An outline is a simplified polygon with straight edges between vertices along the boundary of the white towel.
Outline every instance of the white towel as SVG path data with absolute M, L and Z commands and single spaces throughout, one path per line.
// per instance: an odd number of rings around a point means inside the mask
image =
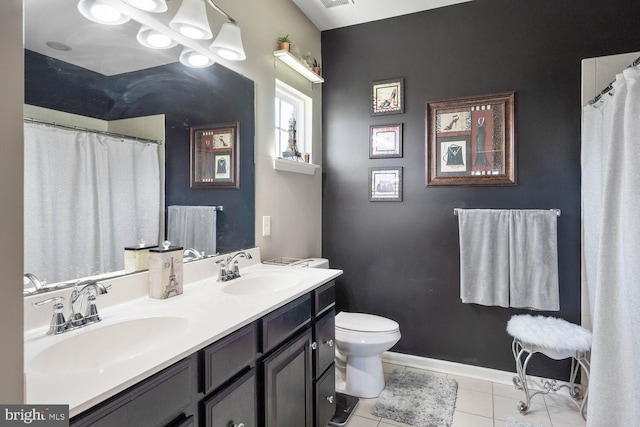
M 479 209 L 465 210 L 459 209 L 458 213 L 460 250 L 460 295 L 463 303 L 474 303 L 483 305 L 509 307 L 509 211 Z
M 509 262 L 510 306 L 516 308 L 525 308 L 549 311 L 556 311 L 560 310 L 559 299 L 558 262 L 557 243 L 557 212 L 549 210 L 512 210 L 510 214 L 509 229 Z
M 212 206 L 168 206 L 168 213 L 167 240 L 169 240 L 173 246 L 181 246 L 185 249 L 192 248 L 200 252 L 208 255 L 216 253 L 216 208 Z

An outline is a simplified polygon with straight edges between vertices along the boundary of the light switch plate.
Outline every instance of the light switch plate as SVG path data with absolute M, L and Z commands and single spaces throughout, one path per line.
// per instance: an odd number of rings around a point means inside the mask
M 266 237 L 270 236 L 271 232 L 271 220 L 270 216 L 263 216 L 262 221 L 262 237 Z

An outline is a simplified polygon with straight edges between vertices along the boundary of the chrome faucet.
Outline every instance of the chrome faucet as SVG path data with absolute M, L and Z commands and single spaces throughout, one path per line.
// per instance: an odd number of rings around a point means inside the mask
M 185 250 L 184 249 L 183 256 L 184 258 L 188 258 L 190 260 L 198 260 L 204 258 L 205 254 L 204 252 L 200 252 L 193 248 L 189 248 Z
M 232 255 L 230 255 L 223 261 L 219 261 L 216 263 L 221 264 L 219 273 L 218 280 L 223 282 L 231 280 L 237 278 L 241 277 L 239 270 L 238 260 L 235 258 L 253 259 L 249 252 L 244 251 L 240 251 Z
M 33 303 L 33 305 L 39 307 L 50 302 L 54 303 L 54 311 L 49 330 L 48 335 L 54 334 L 55 335 L 82 327 L 101 321 L 95 302 L 97 295 L 106 294 L 111 285 L 106 286 L 94 280 L 88 280 L 76 283 L 70 297 L 71 313 L 66 321 L 63 314 L 63 305 L 64 297 L 59 296 Z M 87 306 L 85 310 L 82 310 L 83 306 Z
M 30 273 L 25 273 L 24 275 L 23 284 L 24 288 L 23 290 L 23 294 L 27 294 L 36 293 L 44 289 L 44 285 L 34 274 Z M 26 286 L 31 285 L 30 288 Z M 33 287 L 33 290 L 29 289 Z

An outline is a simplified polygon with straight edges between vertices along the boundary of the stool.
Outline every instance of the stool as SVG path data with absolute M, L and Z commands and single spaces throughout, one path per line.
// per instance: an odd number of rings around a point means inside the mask
M 582 366 L 588 382 L 590 365 L 586 355 L 591 350 L 592 334 L 588 330 L 559 318 L 541 316 L 521 315 L 515 315 L 507 322 L 507 332 L 513 337 L 512 350 L 516 365 L 517 376 L 512 379 L 517 389 L 523 389 L 527 402 L 519 401 L 518 410 L 524 415 L 530 407 L 531 398 L 538 394 L 547 394 L 552 391 L 556 392 L 563 387 L 568 387 L 570 395 L 578 406 L 582 416 L 586 421 L 585 410 L 588 394 L 588 387 L 583 394 L 580 385 L 575 383 L 578 371 Z M 569 385 L 558 385 L 556 380 L 541 379 L 542 390 L 531 391 L 527 383 L 526 371 L 530 359 L 534 353 L 541 353 L 554 360 L 561 360 L 571 357 L 572 359 Z

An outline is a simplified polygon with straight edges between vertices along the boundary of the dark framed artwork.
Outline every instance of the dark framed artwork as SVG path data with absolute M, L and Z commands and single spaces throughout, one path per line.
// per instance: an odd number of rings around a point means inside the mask
M 515 92 L 506 92 L 497 94 L 432 102 L 426 103 L 426 186 L 515 186 L 516 182 Z
M 371 115 L 373 116 L 389 114 L 395 114 L 404 113 L 404 78 L 397 78 L 388 80 L 375 81 L 371 83 Z
M 402 130 L 403 126 L 401 122 L 400 124 L 374 125 L 370 125 L 369 140 L 369 158 L 400 158 L 403 156 L 402 151 Z
M 191 188 L 239 188 L 239 122 L 232 123 L 195 126 L 190 129 L 190 148 L 191 152 L 190 173 Z
M 369 174 L 368 184 L 369 188 L 369 201 L 402 201 L 403 193 L 403 167 L 369 167 Z

